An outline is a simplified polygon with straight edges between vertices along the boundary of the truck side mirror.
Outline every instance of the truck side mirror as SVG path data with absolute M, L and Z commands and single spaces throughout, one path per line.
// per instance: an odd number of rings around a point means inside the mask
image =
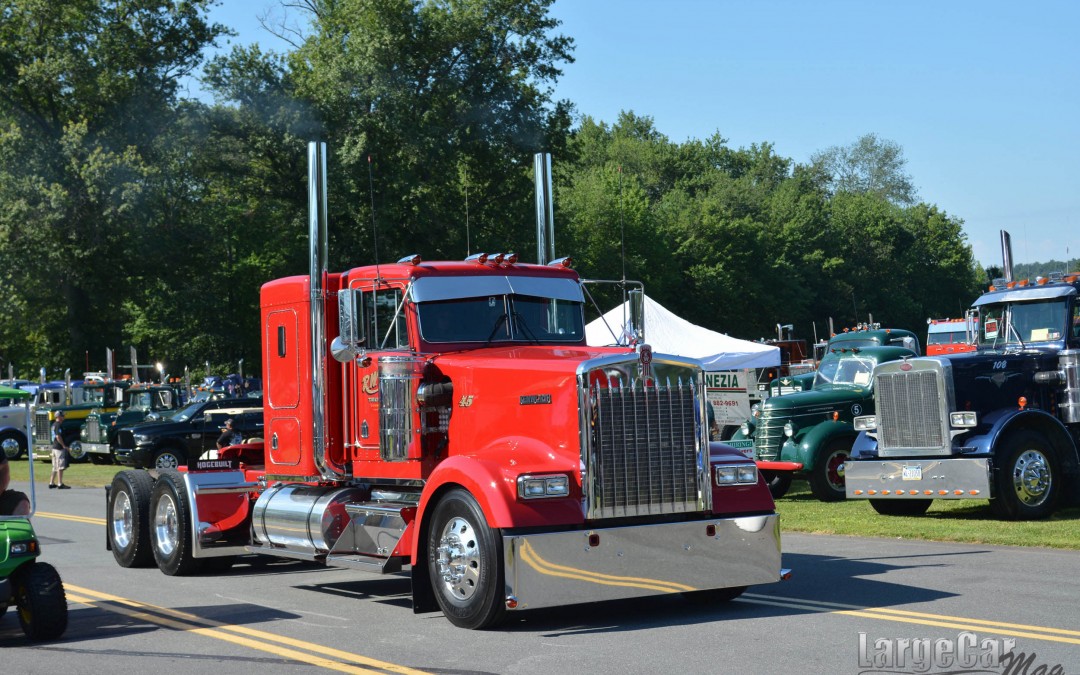
M 351 289 L 345 289 L 338 294 L 339 312 L 339 335 L 335 337 L 330 346 L 331 354 L 335 360 L 344 363 L 352 361 L 362 353 L 366 337 L 364 330 L 363 302 L 359 291 Z

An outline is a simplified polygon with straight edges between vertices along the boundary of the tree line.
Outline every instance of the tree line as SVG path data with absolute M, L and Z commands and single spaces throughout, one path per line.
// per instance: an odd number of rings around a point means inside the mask
M 828 317 L 845 326 L 868 318 L 920 331 L 927 317 L 957 316 L 981 291 L 987 275 L 974 261 L 959 218 L 917 198 L 898 144 L 869 134 L 844 147 L 825 148 L 804 165 L 785 157 L 768 141 L 735 149 L 719 134 L 676 144 L 658 131 L 651 117 L 627 111 L 611 122 L 579 115 L 572 102 L 552 98 L 561 65 L 572 62 L 574 43 L 548 11 L 553 0 L 299 0 L 308 27 L 284 55 L 242 45 L 203 64 L 204 53 L 231 33 L 206 17 L 213 0 L 71 0 L 59 8 L 46 0 L 0 0 L 0 376 L 12 362 L 18 375 L 104 364 L 105 349 L 135 345 L 146 358 L 167 363 L 171 373 L 208 362 L 219 373 L 244 358 L 246 370 L 259 367 L 259 288 L 266 280 L 307 272 L 306 142 L 316 137 L 329 143 L 330 269 L 394 260 L 415 252 L 427 259 L 459 259 L 480 251 L 515 251 L 530 262 L 536 249 L 532 160 L 535 152 L 552 152 L 557 255 L 571 255 L 582 277 L 642 280 L 649 295 L 694 323 L 746 339 L 774 336 L 776 323 L 794 324 L 800 337 L 823 336 Z M 212 102 L 182 96 L 181 83 L 200 69 Z

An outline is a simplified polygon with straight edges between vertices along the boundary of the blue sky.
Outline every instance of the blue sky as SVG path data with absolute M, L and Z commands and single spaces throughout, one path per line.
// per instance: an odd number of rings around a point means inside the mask
M 977 260 L 985 265 L 1000 264 L 999 230 L 1011 232 L 1015 263 L 1080 257 L 1080 192 L 1076 167 L 1080 143 L 1080 3 L 1061 0 L 1032 3 L 960 0 L 889 2 L 740 0 L 556 0 L 552 11 L 563 23 L 559 31 L 575 39 L 575 63 L 566 65 L 554 96 L 574 101 L 580 113 L 611 124 L 622 109 L 652 117 L 657 129 L 676 142 L 720 134 L 735 148 L 769 141 L 780 155 L 805 163 L 815 151 L 851 143 L 868 132 L 901 145 L 920 198 L 961 219 Z M 226 0 L 210 17 L 239 31 L 234 41 L 282 51 L 286 46 L 260 27 L 257 16 L 282 13 L 280 0 Z

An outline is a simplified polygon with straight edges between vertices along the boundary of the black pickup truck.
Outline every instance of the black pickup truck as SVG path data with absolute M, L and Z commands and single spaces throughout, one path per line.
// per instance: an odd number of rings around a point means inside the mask
M 116 458 L 120 464 L 140 468 L 168 469 L 188 464 L 189 459 L 199 458 L 209 451 L 216 451 L 216 442 L 224 427 L 225 420 L 231 418 L 234 430 L 240 433 L 244 442 L 263 437 L 263 402 L 261 398 L 233 398 L 202 401 L 190 404 L 165 420 L 144 422 L 119 430 Z

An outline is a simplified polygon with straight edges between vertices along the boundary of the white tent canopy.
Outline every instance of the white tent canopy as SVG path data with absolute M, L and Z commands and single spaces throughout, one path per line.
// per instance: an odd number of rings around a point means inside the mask
M 644 296 L 644 311 L 645 341 L 651 346 L 654 352 L 698 359 L 706 371 L 730 370 L 778 366 L 780 362 L 780 352 L 778 347 L 757 342 L 742 340 L 695 325 L 674 314 L 650 298 Z M 616 339 L 611 335 L 614 330 L 616 337 L 623 333 L 624 322 L 629 316 L 629 310 L 625 303 L 586 325 L 586 337 L 588 345 L 601 346 L 616 344 Z

